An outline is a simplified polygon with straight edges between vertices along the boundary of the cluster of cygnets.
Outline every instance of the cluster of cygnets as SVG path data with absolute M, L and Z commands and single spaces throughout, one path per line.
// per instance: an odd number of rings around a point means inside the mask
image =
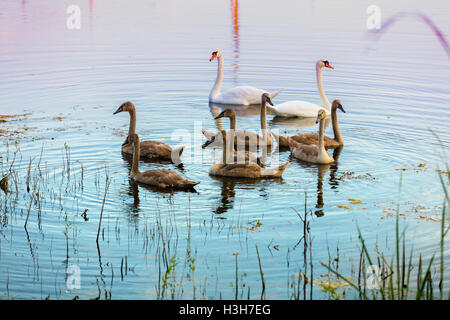
M 338 126 L 337 115 L 337 109 L 345 112 L 340 101 L 336 99 L 330 104 L 323 90 L 322 77 L 322 67 L 333 68 L 327 60 L 318 60 L 316 66 L 317 84 L 322 106 L 303 101 L 290 101 L 277 105 L 272 104 L 272 100 L 279 92 L 270 93 L 254 87 L 246 86 L 237 86 L 221 94 L 221 87 L 223 76 L 223 56 L 220 48 L 212 52 L 211 61 L 217 58 L 218 62 L 217 78 L 209 96 L 210 102 L 219 104 L 250 105 L 261 104 L 260 118 L 262 135 L 252 131 L 236 129 L 236 112 L 230 108 L 223 110 L 215 119 L 226 117 L 230 118 L 230 129 L 217 132 L 201 131 L 208 141 L 202 147 L 215 143 L 222 146 L 222 161 L 212 166 L 209 171 L 210 175 L 215 176 L 258 179 L 265 178 L 279 178 L 291 163 L 287 162 L 279 167 L 265 168 L 253 153 L 244 148 L 251 146 L 262 147 L 269 147 L 273 145 L 273 140 L 267 128 L 266 117 L 267 107 L 279 117 L 315 117 L 319 126 L 318 133 L 301 133 L 288 137 L 283 136 L 272 133 L 278 142 L 279 146 L 289 148 L 293 157 L 306 162 L 321 164 L 327 164 L 335 161 L 325 149 L 342 147 L 344 142 Z M 139 172 L 139 159 L 174 161 L 174 159 L 180 159 L 184 146 L 173 149 L 166 143 L 150 140 L 140 142 L 138 136 L 135 132 L 136 126 L 136 109 L 132 102 L 125 102 L 113 113 L 128 112 L 130 116 L 129 132 L 125 141 L 122 145 L 122 152 L 133 156 L 131 172 L 131 178 L 141 183 L 163 189 L 191 189 L 199 183 L 185 178 L 173 171 L 162 169 Z M 331 114 L 334 138 L 328 137 L 324 135 L 326 117 Z

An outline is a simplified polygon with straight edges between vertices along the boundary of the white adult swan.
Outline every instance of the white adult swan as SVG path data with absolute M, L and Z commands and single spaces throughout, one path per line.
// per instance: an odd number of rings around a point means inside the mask
M 319 109 L 324 109 L 329 116 L 331 109 L 331 105 L 325 94 L 323 89 L 322 76 L 322 68 L 325 67 L 329 68 L 334 69 L 327 60 L 321 60 L 323 59 L 317 61 L 316 66 L 316 76 L 318 89 L 322 105 L 322 107 L 318 105 L 309 102 L 303 101 L 290 101 L 279 104 L 268 108 L 271 110 L 279 117 L 317 117 Z
M 209 96 L 209 101 L 214 103 L 225 104 L 251 105 L 260 103 L 262 93 L 268 93 L 271 99 L 272 99 L 279 94 L 279 91 L 272 93 L 253 87 L 249 86 L 238 86 L 228 90 L 228 91 L 221 93 L 221 88 L 223 77 L 223 57 L 221 49 L 216 49 L 212 54 L 210 61 L 214 60 L 217 56 L 218 64 L 218 68 L 216 80 L 212 89 Z

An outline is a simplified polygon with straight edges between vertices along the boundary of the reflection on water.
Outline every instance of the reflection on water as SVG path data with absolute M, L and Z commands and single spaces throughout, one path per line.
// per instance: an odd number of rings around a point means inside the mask
M 132 196 L 133 198 L 133 202 L 132 207 L 130 211 L 137 215 L 137 213 L 138 215 L 140 210 L 139 207 L 140 200 L 139 197 L 139 192 L 138 183 L 132 179 L 130 177 L 129 182 L 129 186 L 128 195 Z
M 335 162 L 330 164 L 330 177 L 329 181 L 330 187 L 333 191 L 337 189 L 339 184 L 339 180 L 337 179 L 336 174 L 338 170 L 338 161 L 342 151 L 344 149 L 344 145 L 334 149 L 333 154 L 334 155 L 332 155 L 335 160 Z
M 211 113 L 213 117 L 213 118 L 218 116 L 223 110 L 228 109 L 233 109 L 238 117 L 243 117 L 260 116 L 261 105 L 247 105 L 249 106 L 241 105 L 216 104 L 211 102 L 210 102 L 209 105 Z
M 306 162 L 300 160 L 290 155 L 290 160 L 298 164 L 303 168 L 316 169 L 317 172 L 316 177 L 316 203 L 315 207 L 316 209 L 314 212 L 317 217 L 321 217 L 325 215 L 324 206 L 325 205 L 323 193 L 323 182 L 325 175 L 329 170 L 330 174 L 329 183 L 333 191 L 338 192 L 339 180 L 336 176 L 338 171 L 339 158 L 345 146 L 341 146 L 333 150 L 332 156 L 336 160 L 330 164 L 313 164 Z
M 217 176 L 212 176 L 210 177 L 221 185 L 220 201 L 213 211 L 215 214 L 223 214 L 232 209 L 233 209 L 236 202 L 236 198 L 239 199 L 241 204 L 245 205 L 245 199 L 244 192 L 251 192 L 263 198 L 267 196 L 271 188 L 276 188 L 281 183 L 283 183 L 283 178 L 261 179 L 239 178 L 233 178 Z M 236 188 L 240 189 L 241 194 L 236 195 Z
M 332 156 L 336 161 L 330 164 L 317 165 L 317 200 L 315 208 L 318 209 L 314 212 L 317 217 L 321 217 L 325 215 L 325 213 L 323 209 L 324 205 L 323 194 L 323 179 L 326 172 L 330 169 L 330 185 L 332 185 L 331 189 L 337 190 L 339 183 L 336 178 L 336 174 L 338 170 L 338 160 L 343 149 L 343 146 L 335 148 Z
M 307 128 L 317 126 L 316 121 L 316 119 L 311 117 L 309 118 L 290 118 L 278 117 L 276 116 L 268 122 L 269 126 L 290 127 L 303 128 Z M 325 127 L 326 129 L 329 125 L 331 121 L 331 117 L 327 117 L 326 119 L 325 117 Z
M 233 54 L 234 52 L 233 59 L 233 72 L 232 70 L 234 86 L 238 85 L 239 60 L 240 51 L 239 26 L 239 0 L 230 0 L 230 4 L 232 16 L 233 36 Z
M 89 24 L 91 32 L 93 28 L 93 22 L 94 6 L 94 0 L 89 0 Z
M 221 195 L 220 193 L 221 198 L 220 201 L 217 206 L 213 211 L 216 214 L 220 214 L 218 215 L 225 213 L 230 209 L 232 209 L 234 205 L 235 195 L 235 187 L 236 183 L 235 179 L 226 179 L 214 176 L 212 176 L 213 179 L 219 181 L 217 182 L 222 183 L 221 190 Z

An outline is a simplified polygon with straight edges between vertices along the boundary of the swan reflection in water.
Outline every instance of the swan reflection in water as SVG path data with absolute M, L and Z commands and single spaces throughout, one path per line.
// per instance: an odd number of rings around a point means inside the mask
M 209 101 L 209 106 L 211 114 L 212 114 L 213 118 L 217 117 L 222 111 L 229 108 L 229 109 L 233 109 L 238 117 L 260 116 L 260 112 L 261 108 L 259 104 L 255 105 L 241 105 L 225 104 L 221 104 L 210 102 Z M 269 110 L 266 112 L 270 114 Z
M 306 128 L 312 127 L 316 126 L 316 118 L 287 118 L 275 116 L 272 120 L 269 121 L 269 125 L 272 127 L 278 127 L 276 126 L 285 127 Z M 331 121 L 331 117 L 327 117 L 325 120 L 325 127 L 326 129 L 329 125 Z
M 276 188 L 276 184 L 284 182 L 282 178 L 273 178 L 269 180 L 259 179 L 234 178 L 215 176 L 210 176 L 214 181 L 215 179 L 220 186 L 221 183 L 221 197 L 217 205 L 212 212 L 218 215 L 221 215 L 225 213 L 229 210 L 234 208 L 234 204 L 238 198 L 236 198 L 236 186 L 242 189 L 246 189 L 242 192 L 249 192 L 252 190 L 260 192 L 260 197 L 266 198 L 270 195 L 267 189 L 272 188 Z
M 338 169 L 338 160 L 343 149 L 343 145 L 333 150 L 333 157 L 335 160 L 335 162 L 328 164 L 312 164 L 304 162 L 292 157 L 294 162 L 295 161 L 305 168 L 310 168 L 317 167 L 317 188 L 316 195 L 317 197 L 314 214 L 318 217 L 321 217 L 325 215 L 324 209 L 323 186 L 323 181 L 326 173 L 330 170 L 330 174 L 329 183 L 332 189 L 337 189 L 339 184 L 338 180 L 336 176 Z

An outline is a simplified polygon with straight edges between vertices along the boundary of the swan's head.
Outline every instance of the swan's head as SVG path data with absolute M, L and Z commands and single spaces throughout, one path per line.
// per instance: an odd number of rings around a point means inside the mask
M 325 67 L 333 69 L 335 68 L 331 66 L 328 60 L 324 59 L 320 59 L 319 61 L 318 59 L 316 66 L 321 69 L 321 68 Z
M 340 100 L 337 99 L 332 102 L 332 110 L 338 109 L 345 113 L 347 112 L 344 109 Z
M 133 103 L 128 101 L 128 102 L 123 103 L 113 114 L 115 115 L 116 114 L 125 111 L 130 111 L 135 110 L 135 107 Z
M 318 115 L 316 119 L 316 124 L 320 122 L 322 120 L 326 118 L 326 111 L 324 109 L 320 109 L 318 112 Z
M 215 116 L 215 120 L 220 119 L 218 118 L 226 117 L 231 118 L 236 116 L 236 114 L 234 110 L 230 108 L 223 110 L 216 118 Z
M 222 50 L 220 49 L 215 49 L 212 53 L 211 57 L 209 61 L 213 61 L 217 56 L 217 58 L 222 57 Z
M 262 103 L 264 106 L 266 102 L 270 104 L 272 107 L 273 105 L 273 104 L 270 97 L 268 93 L 263 93 L 262 96 Z

